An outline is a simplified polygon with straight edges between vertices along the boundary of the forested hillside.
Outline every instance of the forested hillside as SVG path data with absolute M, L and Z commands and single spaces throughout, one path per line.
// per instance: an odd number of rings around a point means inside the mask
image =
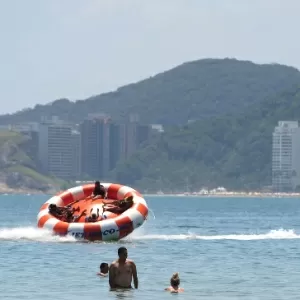
M 295 84 L 300 83 L 300 72 L 294 68 L 275 64 L 258 65 L 248 61 L 240 61 L 233 59 L 203 59 L 186 63 L 148 79 L 122 87 L 115 91 L 73 103 L 66 99 L 57 100 L 47 105 L 36 105 L 34 109 L 26 109 L 15 114 L 0 116 L 0 124 L 10 124 L 29 121 L 40 121 L 41 116 L 51 116 L 55 115 L 69 121 L 80 122 L 88 113 L 103 112 L 110 114 L 117 121 L 121 121 L 127 118 L 130 113 L 138 113 L 143 123 L 184 124 L 191 119 L 200 119 L 218 116 L 228 113 L 237 113 L 245 111 L 249 105 L 260 103 L 267 97 L 273 97 L 282 90 L 291 88 Z
M 213 188 L 219 185 L 236 190 L 258 189 L 271 184 L 272 132 L 279 120 L 298 120 L 300 115 L 300 87 L 294 88 L 279 94 L 258 105 L 253 105 L 246 113 L 212 118 L 208 121 L 198 121 L 182 127 L 176 127 L 162 135 L 155 143 L 147 146 L 126 162 L 121 162 L 112 174 L 113 179 L 151 191 L 161 189 L 167 191 L 184 190 L 187 182 L 192 190 L 196 190 L 205 187 Z

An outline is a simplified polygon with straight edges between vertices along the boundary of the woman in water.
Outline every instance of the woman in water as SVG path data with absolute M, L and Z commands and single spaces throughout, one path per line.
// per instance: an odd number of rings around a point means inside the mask
M 170 292 L 172 293 L 176 293 L 183 292 L 184 290 L 184 289 L 179 287 L 180 283 L 179 273 L 178 275 L 178 273 L 174 273 L 171 278 L 170 281 L 170 285 L 167 289 L 166 287 L 165 290 Z

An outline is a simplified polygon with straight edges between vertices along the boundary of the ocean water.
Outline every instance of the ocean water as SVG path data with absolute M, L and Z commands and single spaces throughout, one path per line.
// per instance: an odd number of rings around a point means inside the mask
M 1 299 L 24 299 L 37 300 L 58 299 L 62 300 L 115 299 L 169 299 L 174 296 L 164 291 L 172 274 L 178 271 L 181 279 L 181 286 L 185 288 L 185 292 L 177 296 L 183 299 L 259 299 L 269 300 L 284 299 L 288 300 L 299 299 L 300 289 L 300 199 L 274 198 L 206 198 L 184 197 L 145 197 L 152 212 L 144 226 L 123 241 L 106 243 L 87 243 L 77 242 L 72 237 L 58 238 L 45 231 L 36 228 L 36 215 L 41 205 L 47 200 L 47 196 L 22 196 L 8 195 L 0 197 L 0 279 Z M 96 277 L 100 262 L 110 262 L 117 257 L 117 250 L 121 245 L 127 247 L 130 258 L 136 262 L 139 279 L 139 290 L 116 292 L 109 291 L 107 278 Z

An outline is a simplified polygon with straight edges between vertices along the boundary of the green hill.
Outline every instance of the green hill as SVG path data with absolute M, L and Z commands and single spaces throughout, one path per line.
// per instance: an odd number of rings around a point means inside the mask
M 242 112 L 251 105 L 262 102 L 265 98 L 274 96 L 282 90 L 291 88 L 295 84 L 300 83 L 300 74 L 298 70 L 291 67 L 275 64 L 267 64 L 261 65 L 246 61 L 240 61 L 233 59 L 204 59 L 196 61 L 189 62 L 145 80 L 119 88 L 115 91 L 90 98 L 85 101 L 70 102 L 66 99 L 57 100 L 47 105 L 37 105 L 32 109 L 25 109 L 15 114 L 0 116 L 0 124 L 9 124 L 30 121 L 40 121 L 41 116 L 49 116 L 56 115 L 66 120 L 80 122 L 88 113 L 103 112 L 109 113 L 117 121 L 123 120 L 131 113 L 138 113 L 143 122 L 148 123 L 175 124 L 184 124 L 191 119 L 200 119 L 218 116 L 228 113 L 238 113 Z
M 295 87 L 274 97 L 273 97 L 258 105 L 253 105 L 246 113 L 212 118 L 208 121 L 204 120 L 192 123 L 183 127 L 174 128 L 164 134 L 154 143 L 145 147 L 129 160 L 124 162 L 120 162 L 112 176 L 116 181 L 123 182 L 150 191 L 156 191 L 160 189 L 167 191 L 184 190 L 187 182 L 194 191 L 203 187 L 214 188 L 218 186 L 224 186 L 229 189 L 242 190 L 260 189 L 271 184 L 272 132 L 279 120 L 298 120 L 300 115 L 300 88 Z

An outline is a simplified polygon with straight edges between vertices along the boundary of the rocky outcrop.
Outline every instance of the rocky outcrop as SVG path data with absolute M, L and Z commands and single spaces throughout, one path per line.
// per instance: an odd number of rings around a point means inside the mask
M 16 191 L 40 192 L 44 193 L 55 190 L 60 188 L 49 177 L 49 181 L 47 184 L 47 176 L 42 176 L 39 181 L 39 174 L 33 161 L 27 154 L 24 145 L 26 142 L 30 142 L 27 137 L 15 133 L 7 132 L 7 136 L 4 137 L 3 131 L 0 141 L 0 183 L 3 185 L 0 193 L 2 193 L 6 190 L 7 192 Z
M 16 154 L 18 150 L 18 146 L 15 144 L 9 141 L 7 141 L 1 146 L 0 151 L 0 166 L 1 168 L 5 168 L 11 166 L 12 164 L 12 160 L 11 162 L 10 157 Z
M 18 172 L 14 172 L 7 174 L 5 182 L 6 183 L 8 187 L 12 188 L 21 189 L 25 189 L 36 190 L 44 192 L 46 192 L 53 187 L 49 184 L 46 184 L 39 181 L 39 182 L 28 176 L 26 176 Z

